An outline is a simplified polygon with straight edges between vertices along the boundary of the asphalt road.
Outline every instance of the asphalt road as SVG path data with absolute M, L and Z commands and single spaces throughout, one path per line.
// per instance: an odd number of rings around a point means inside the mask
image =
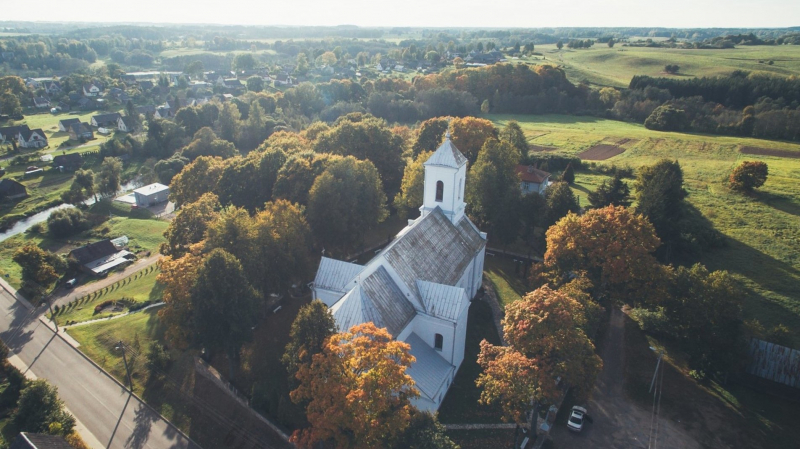
M 0 287 L 0 337 L 37 377 L 44 378 L 57 387 L 61 398 L 76 417 L 105 448 L 152 448 L 156 449 L 173 448 L 200 449 L 197 445 L 190 441 L 173 426 L 153 411 L 89 361 L 78 351 L 63 340 L 37 318 L 45 309 L 31 311 L 4 289 Z

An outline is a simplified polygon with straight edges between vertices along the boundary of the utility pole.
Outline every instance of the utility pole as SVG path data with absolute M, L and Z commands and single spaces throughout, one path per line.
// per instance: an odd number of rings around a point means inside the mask
M 53 312 L 51 299 L 48 295 L 47 300 L 48 306 L 51 316 L 51 320 L 54 324 L 56 332 L 58 334 L 59 330 L 56 318 L 54 313 Z
M 122 355 L 127 376 L 131 393 L 133 392 L 133 386 L 131 378 L 131 376 L 125 352 L 125 348 L 123 343 L 120 339 L 116 348 L 122 351 Z

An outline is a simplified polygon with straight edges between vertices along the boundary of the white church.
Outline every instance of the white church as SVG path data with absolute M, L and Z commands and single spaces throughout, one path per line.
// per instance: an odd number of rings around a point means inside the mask
M 465 214 L 464 192 L 468 161 L 451 141 L 448 131 L 444 142 L 424 164 L 424 199 L 420 217 L 412 221 L 374 258 L 364 266 L 323 257 L 312 285 L 314 297 L 324 302 L 330 308 L 340 330 L 346 330 L 355 325 L 372 321 L 376 326 L 386 328 L 397 340 L 407 342 L 416 361 L 408 370 L 421 394 L 413 403 L 419 410 L 437 411 L 463 360 L 469 304 L 481 285 L 487 234 L 480 232 Z

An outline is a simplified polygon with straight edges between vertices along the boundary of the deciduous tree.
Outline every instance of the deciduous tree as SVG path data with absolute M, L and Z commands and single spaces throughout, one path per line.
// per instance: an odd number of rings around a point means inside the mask
M 190 246 L 203 241 L 209 223 L 214 221 L 218 217 L 221 207 L 218 197 L 212 193 L 204 193 L 197 201 L 188 204 L 181 208 L 164 232 L 165 242 L 160 245 L 160 252 L 164 255 L 179 258 L 189 251 Z
M 555 182 L 550 185 L 545 192 L 546 210 L 544 224 L 547 229 L 563 217 L 570 213 L 576 213 L 581 209 L 574 194 L 566 182 Z
M 197 277 L 197 271 L 203 263 L 203 242 L 191 246 L 183 256 L 178 258 L 169 255 L 158 261 L 161 271 L 156 279 L 164 286 L 163 293 L 164 307 L 159 310 L 159 316 L 166 329 L 166 338 L 171 344 L 183 349 L 193 341 L 194 326 L 193 319 L 192 288 Z
M 519 228 L 519 208 L 520 196 L 519 181 L 515 169 L 521 158 L 519 150 L 506 141 L 499 141 L 492 138 L 485 143 L 480 151 L 476 162 L 469 173 L 469 181 L 466 187 L 466 195 L 469 215 L 478 223 L 489 228 L 491 233 L 502 242 L 509 243 L 516 239 Z
M 37 379 L 29 382 L 25 388 L 21 390 L 17 408 L 13 415 L 13 420 L 17 430 L 23 432 L 53 434 L 65 436 L 71 433 L 75 425 L 75 418 L 66 411 L 63 401 L 59 400 L 57 388 L 51 385 L 44 379 Z
M 310 365 L 314 355 L 322 353 L 329 338 L 337 332 L 336 323 L 328 307 L 316 298 L 314 301 L 301 307 L 291 327 L 290 334 L 290 340 L 281 359 L 290 377 L 290 383 L 295 384 L 297 371 L 301 365 Z
M 490 139 L 496 139 L 498 136 L 498 132 L 491 121 L 474 117 L 465 117 L 461 118 L 457 117 L 452 119 L 451 123 L 452 129 L 452 142 L 467 158 L 471 164 L 475 163 L 481 150 L 486 142 Z
M 406 370 L 416 360 L 409 353 L 409 344 L 396 340 L 384 329 L 377 328 L 371 322 L 352 327 L 348 332 L 337 334 L 329 338 L 322 353 L 314 355 L 312 363 L 300 365 L 297 375 L 300 385 L 291 395 L 292 400 L 297 403 L 308 401 L 306 412 L 310 427 L 294 433 L 292 439 L 296 444 L 310 449 L 320 442 L 331 441 L 338 448 L 369 448 L 390 446 L 409 425 L 412 406 L 409 400 L 419 394 Z
M 414 161 L 406 165 L 400 191 L 395 197 L 393 204 L 400 214 L 410 216 L 415 215 L 413 211 L 422 205 L 423 201 L 424 187 L 424 163 L 431 156 L 432 152 L 423 152 L 418 155 Z
M 23 291 L 27 294 L 38 297 L 46 293 L 50 286 L 60 277 L 59 272 L 65 270 L 65 264 L 59 257 L 32 244 L 27 244 L 14 253 L 12 260 L 22 267 L 22 275 Z
M 187 166 L 173 178 L 170 187 L 170 200 L 174 202 L 177 207 L 196 201 L 204 194 L 213 191 L 216 186 L 225 165 L 220 158 L 201 156 Z
M 96 186 L 98 192 L 106 196 L 115 194 L 120 188 L 122 168 L 122 162 L 119 158 L 113 157 L 105 157 L 102 163 L 100 170 L 95 178 Z
M 500 133 L 500 139 L 508 142 L 516 148 L 517 148 L 522 156 L 527 156 L 529 148 L 527 140 L 519 124 L 514 119 L 508 122 Z
M 768 174 L 768 167 L 766 163 L 759 161 L 746 161 L 734 169 L 730 176 L 730 187 L 734 190 L 746 192 L 751 192 L 756 188 L 760 187 L 766 182 Z

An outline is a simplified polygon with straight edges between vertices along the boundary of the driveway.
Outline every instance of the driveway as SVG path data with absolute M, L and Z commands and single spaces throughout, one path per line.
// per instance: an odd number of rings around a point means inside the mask
M 563 421 L 557 422 L 551 434 L 556 447 L 563 449 L 606 448 L 610 449 L 625 448 L 648 448 L 651 431 L 651 410 L 642 408 L 626 398 L 624 391 L 624 315 L 619 309 L 613 308 L 608 331 L 601 353 L 604 365 L 592 393 L 592 398 L 586 406 L 594 422 L 585 424 L 583 431 L 577 434 L 569 431 Z M 658 422 L 658 446 L 666 448 L 700 449 L 701 445 L 683 430 L 662 415 Z

